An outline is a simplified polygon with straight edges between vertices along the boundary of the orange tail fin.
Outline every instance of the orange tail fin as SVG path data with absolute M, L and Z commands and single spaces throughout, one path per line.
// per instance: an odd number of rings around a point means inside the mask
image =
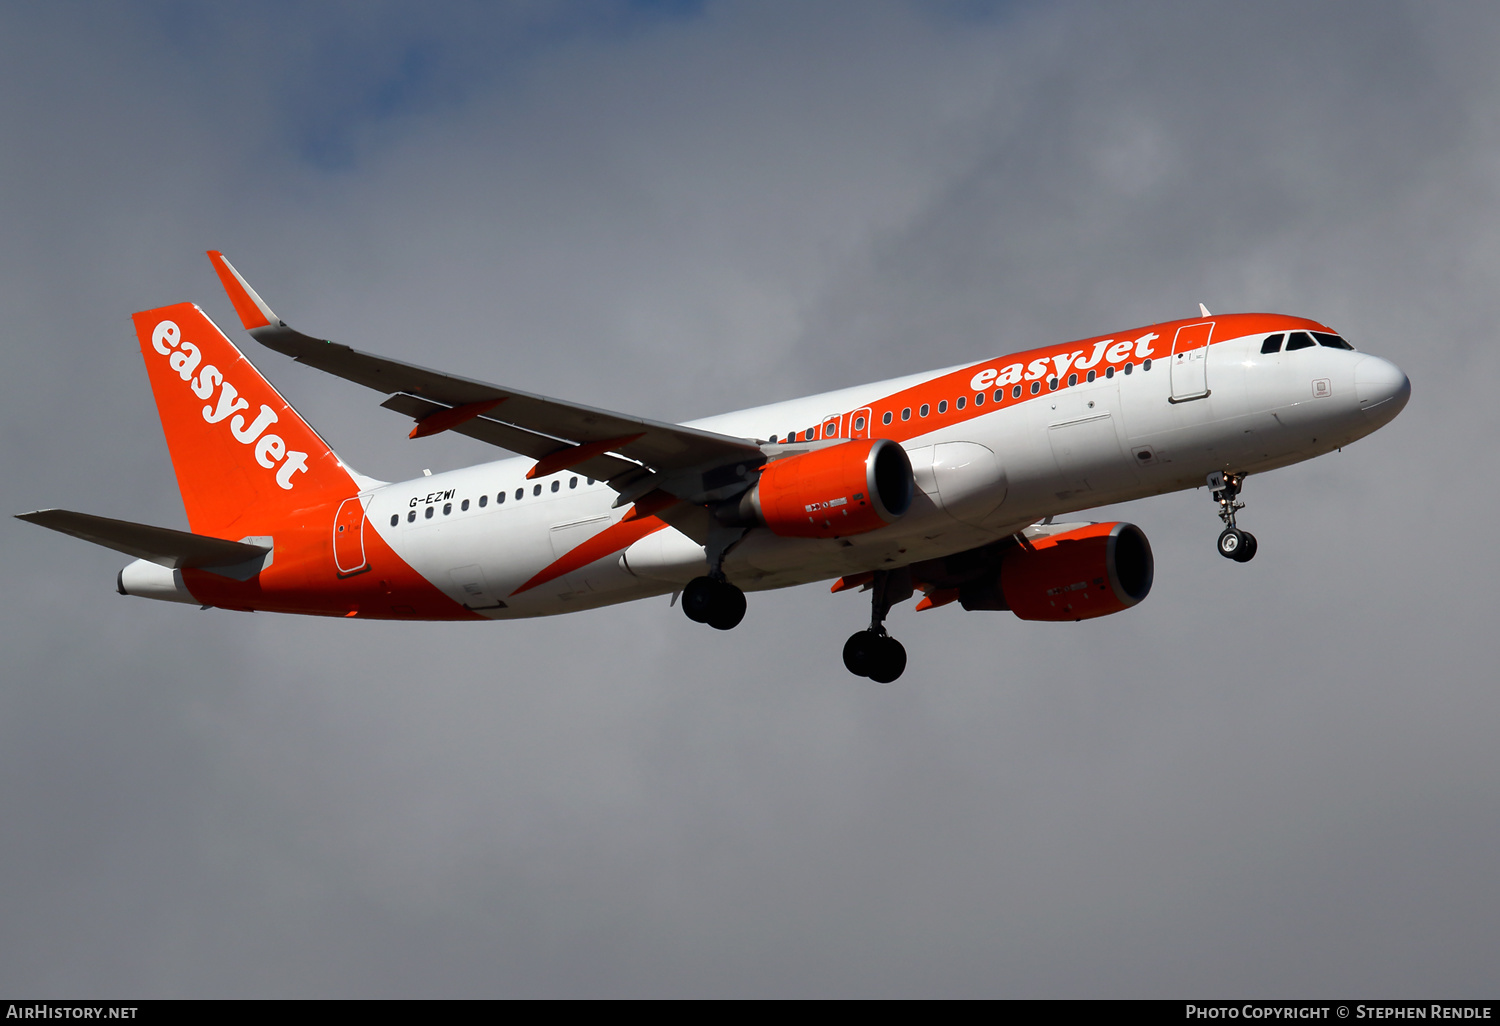
M 234 539 L 245 528 L 261 528 L 269 518 L 358 493 L 359 487 L 336 455 L 195 303 L 186 303 L 133 314 L 135 326 L 191 528 L 196 533 Z

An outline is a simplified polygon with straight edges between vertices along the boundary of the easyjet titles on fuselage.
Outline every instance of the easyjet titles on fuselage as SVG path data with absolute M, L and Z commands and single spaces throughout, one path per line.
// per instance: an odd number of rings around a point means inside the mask
M 987 368 L 979 371 L 971 378 L 970 385 L 974 391 L 982 391 L 992 386 L 1002 386 L 1052 377 L 1063 378 L 1070 370 L 1087 370 L 1096 366 L 1103 360 L 1111 365 L 1121 363 L 1129 359 L 1147 359 L 1153 355 L 1155 349 L 1149 344 L 1160 337 L 1157 333 L 1149 332 L 1132 341 L 1117 341 L 1111 338 L 1097 341 L 1088 357 L 1083 359 L 1084 349 L 1035 359 L 1028 364 L 1014 363 L 998 368 Z

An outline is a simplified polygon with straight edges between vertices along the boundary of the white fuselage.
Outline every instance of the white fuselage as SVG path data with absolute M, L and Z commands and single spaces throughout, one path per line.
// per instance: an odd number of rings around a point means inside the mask
M 1261 355 L 1259 334 L 1214 342 L 1198 375 L 1197 397 L 1175 402 L 1170 348 L 1150 365 L 1039 394 L 966 417 L 914 413 L 900 442 L 910 458 L 918 488 L 911 510 L 899 521 L 875 532 L 841 539 L 786 538 L 755 528 L 728 552 L 723 571 L 746 591 L 783 587 L 942 556 L 1005 537 L 1046 516 L 1197 486 L 1214 470 L 1257 473 L 1329 452 L 1371 432 L 1399 413 L 1409 384 L 1395 365 L 1363 353 L 1323 347 Z M 707 569 L 704 547 L 670 527 L 638 539 L 631 546 L 518 593 L 528 581 L 626 514 L 612 489 L 571 471 L 527 481 L 532 459 L 511 458 L 363 491 L 367 530 L 377 530 L 395 552 L 448 596 L 493 619 L 548 615 L 671 592 Z M 736 437 L 777 438 L 846 411 L 868 408 L 879 418 L 882 399 L 961 369 L 950 368 L 710 417 L 689 425 Z M 1178 380 L 1177 393 L 1193 390 Z

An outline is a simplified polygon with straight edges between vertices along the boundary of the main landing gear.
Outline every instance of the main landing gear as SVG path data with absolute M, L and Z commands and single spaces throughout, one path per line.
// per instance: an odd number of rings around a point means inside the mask
M 743 590 L 725 580 L 721 572 L 716 576 L 701 576 L 693 579 L 685 587 L 682 598 L 684 611 L 690 620 L 701 623 L 706 623 L 716 629 L 727 631 L 738 625 L 746 613 L 746 599 Z
M 1208 475 L 1207 483 L 1220 507 L 1218 516 L 1226 526 L 1219 536 L 1217 542 L 1218 551 L 1222 556 L 1242 563 L 1250 561 L 1256 554 L 1259 545 L 1254 535 L 1236 527 L 1236 513 L 1246 505 L 1236 499 L 1242 488 L 1244 475 L 1216 471 Z
M 885 632 L 883 622 L 892 604 L 910 597 L 913 591 L 909 568 L 896 571 L 877 571 L 872 582 L 872 616 L 869 628 L 851 635 L 843 647 L 843 661 L 850 672 L 882 684 L 893 682 L 901 676 L 906 666 L 907 658 L 904 646 Z

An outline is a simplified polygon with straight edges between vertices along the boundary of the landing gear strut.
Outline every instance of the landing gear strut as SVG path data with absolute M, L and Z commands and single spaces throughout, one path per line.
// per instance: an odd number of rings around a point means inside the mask
M 886 633 L 883 622 L 891 606 L 910 597 L 913 592 L 910 569 L 903 568 L 895 571 L 877 571 L 872 582 L 872 616 L 869 628 L 851 635 L 843 647 L 843 661 L 850 672 L 882 684 L 890 683 L 902 676 L 908 659 L 903 645 Z
M 725 555 L 745 534 L 745 530 L 727 530 L 716 525 L 710 531 L 710 540 L 706 548 L 710 563 L 709 574 L 692 579 L 683 590 L 683 609 L 688 618 L 696 622 L 705 623 L 718 630 L 725 631 L 732 629 L 742 621 L 746 611 L 746 599 L 742 590 L 728 581 L 722 568 Z
M 1217 539 L 1217 549 L 1222 556 L 1242 563 L 1250 561 L 1256 553 L 1258 544 L 1254 535 L 1236 527 L 1236 513 L 1246 505 L 1237 499 L 1242 487 L 1244 475 L 1216 471 L 1208 475 L 1207 483 L 1220 507 L 1218 514 L 1225 527 Z

